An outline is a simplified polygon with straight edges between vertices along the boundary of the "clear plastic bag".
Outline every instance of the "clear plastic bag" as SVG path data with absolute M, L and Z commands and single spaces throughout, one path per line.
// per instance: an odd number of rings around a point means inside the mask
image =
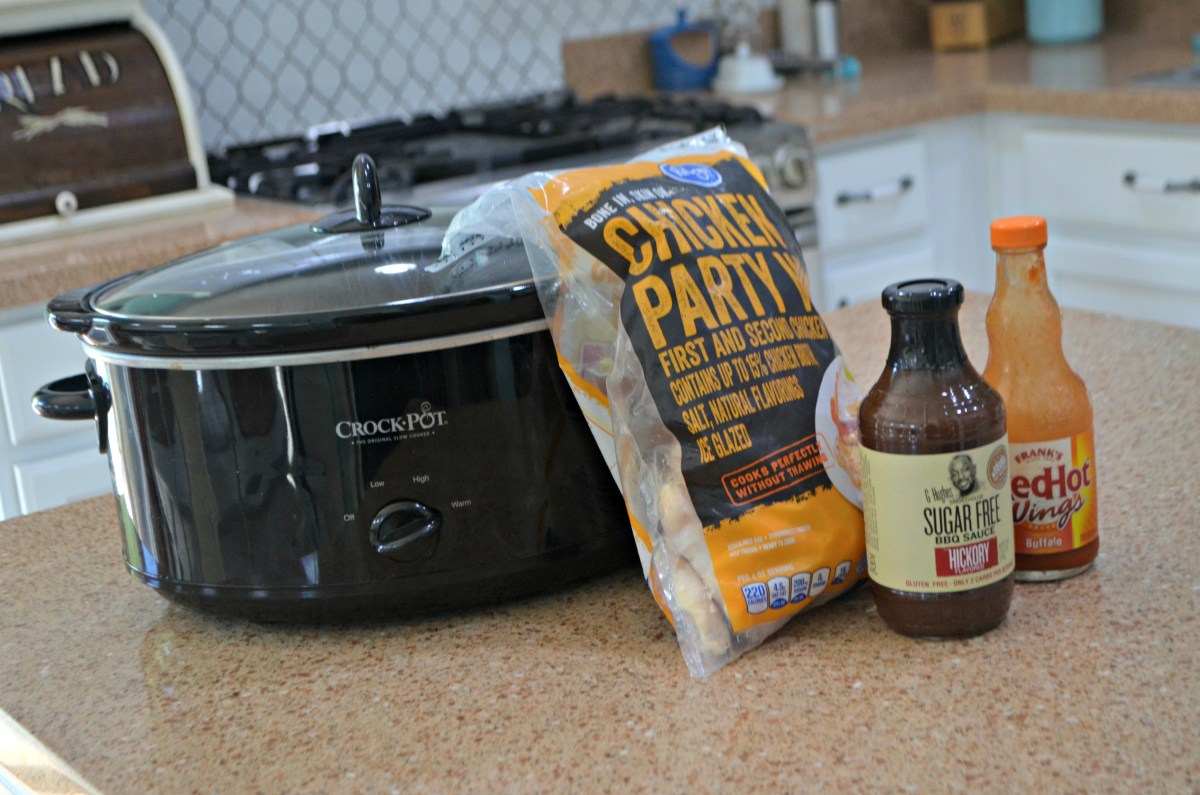
M 864 576 L 866 567 L 857 462 L 857 389 L 812 302 L 799 247 L 782 211 L 770 199 L 760 174 L 737 144 L 717 129 L 649 152 L 628 164 L 525 177 L 494 189 L 454 218 L 444 250 L 457 256 L 492 235 L 505 234 L 523 239 L 562 367 L 624 496 L 648 584 L 673 626 L 690 673 L 702 678 L 759 644 L 792 616 L 844 592 Z

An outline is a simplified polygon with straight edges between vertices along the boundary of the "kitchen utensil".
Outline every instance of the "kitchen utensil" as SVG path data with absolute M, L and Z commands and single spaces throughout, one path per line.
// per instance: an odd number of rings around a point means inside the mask
M 814 56 L 814 21 L 810 0 L 779 0 L 779 19 L 781 50 L 799 59 L 808 59 Z
M 719 63 L 717 75 L 712 85 L 714 92 L 730 94 L 766 92 L 779 89 L 783 84 L 783 79 L 776 75 L 770 61 L 766 56 L 752 52 L 748 42 L 740 41 L 733 54 L 722 57 Z
M 715 26 L 709 23 L 687 21 L 686 8 L 677 11 L 677 20 L 674 25 L 654 31 L 649 37 L 656 89 L 669 91 L 702 89 L 708 87 L 716 72 L 719 47 L 719 35 Z
M 813 8 L 816 54 L 818 58 L 827 61 L 835 61 L 839 55 L 838 8 L 836 0 L 813 0 Z

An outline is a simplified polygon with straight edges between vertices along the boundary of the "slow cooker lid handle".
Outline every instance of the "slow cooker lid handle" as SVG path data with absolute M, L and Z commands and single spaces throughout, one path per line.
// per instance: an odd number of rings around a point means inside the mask
M 351 177 L 355 206 L 353 210 L 338 212 L 321 219 L 312 225 L 312 231 L 319 233 L 373 232 L 397 227 L 427 219 L 431 216 L 431 210 L 403 205 L 383 206 L 376 166 L 373 159 L 368 155 L 360 153 L 355 157 L 351 170 Z
M 382 205 L 381 192 L 374 160 L 368 155 L 360 153 L 352 163 L 352 185 L 355 207 L 354 206 L 356 220 L 361 224 L 374 228 L 379 224 L 382 214 Z

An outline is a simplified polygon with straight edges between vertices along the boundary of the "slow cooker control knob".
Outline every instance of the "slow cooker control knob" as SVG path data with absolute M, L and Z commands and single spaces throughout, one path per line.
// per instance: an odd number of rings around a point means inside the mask
M 439 511 L 416 500 L 399 500 L 383 507 L 373 518 L 370 529 L 370 540 L 379 555 L 402 557 L 406 560 L 415 560 L 430 555 L 436 546 L 434 542 L 442 524 L 442 516 Z

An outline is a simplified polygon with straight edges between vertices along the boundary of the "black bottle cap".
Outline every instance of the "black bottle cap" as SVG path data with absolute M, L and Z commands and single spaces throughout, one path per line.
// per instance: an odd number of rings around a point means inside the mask
M 882 291 L 882 305 L 890 314 L 897 315 L 939 313 L 957 309 L 964 302 L 964 290 L 960 282 L 952 279 L 927 278 L 903 281 L 890 285 Z

